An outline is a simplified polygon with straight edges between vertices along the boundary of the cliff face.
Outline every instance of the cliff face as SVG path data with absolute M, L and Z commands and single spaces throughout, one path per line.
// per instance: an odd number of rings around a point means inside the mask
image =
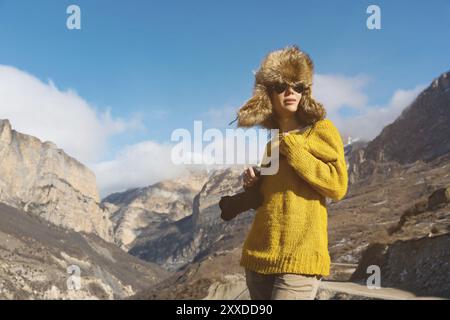
M 237 245 L 242 239 L 226 242 L 228 235 L 234 230 L 246 229 L 250 224 L 253 216 L 251 212 L 243 213 L 231 221 L 225 223 L 220 217 L 220 209 L 218 205 L 221 196 L 227 194 L 231 195 L 243 191 L 241 174 L 244 169 L 238 167 L 221 170 L 214 171 L 204 185 L 200 192 L 193 198 L 192 213 L 181 220 L 161 225 L 156 229 L 143 231 L 130 246 L 129 253 L 145 260 L 157 263 L 171 271 L 182 267 L 191 262 L 202 258 L 212 252 L 219 250 L 216 243 L 221 243 L 220 249 Z M 246 232 L 238 232 L 243 236 Z
M 408 240 L 399 240 L 391 244 L 373 244 L 364 252 L 360 264 L 351 279 L 357 281 L 365 281 L 368 276 L 366 272 L 367 268 L 371 265 L 376 265 L 380 267 L 381 283 L 382 286 L 399 288 L 413 292 L 418 295 L 428 296 L 429 295 L 450 298 L 450 249 L 450 233 L 446 233 L 441 235 Z
M 113 244 L 105 241 L 93 234 L 80 233 L 58 227 L 42 220 L 35 216 L 27 214 L 4 204 L 0 203 L 0 299 L 118 299 L 127 297 L 166 278 L 167 274 L 160 266 L 144 262 L 126 253 Z
M 450 152 L 450 72 L 446 72 L 437 77 L 401 114 L 394 122 L 386 126 L 379 135 L 364 147 L 355 150 L 349 154 L 349 178 L 351 182 L 365 179 L 376 173 L 382 174 L 386 177 L 395 176 L 399 171 L 399 165 L 409 164 L 419 161 L 429 162 Z
M 191 172 L 174 180 L 167 180 L 159 182 L 150 186 L 134 189 L 119 193 L 112 194 L 103 200 L 102 204 L 112 212 L 111 219 L 115 226 L 115 236 L 116 240 L 124 250 L 128 250 L 137 237 L 142 233 L 155 233 L 162 224 L 169 224 L 178 221 L 192 214 L 192 199 L 201 189 L 208 177 L 206 170 L 200 170 Z
M 450 214 L 450 185 L 436 190 L 426 197 L 421 197 L 407 207 L 396 224 L 389 228 L 389 236 L 387 240 L 371 244 L 363 253 L 358 267 L 350 279 L 357 281 L 364 281 L 368 276 L 366 272 L 368 266 L 375 265 L 380 266 L 382 286 L 395 287 L 413 292 L 418 295 L 432 295 L 450 298 Z
M 112 224 L 109 219 L 108 212 L 99 205 L 99 196 L 96 184 L 95 175 L 86 167 L 50 142 L 43 142 L 32 136 L 20 133 L 12 129 L 8 120 L 0 120 L 0 201 L 27 212 L 38 216 L 59 226 L 79 231 L 96 234 L 107 241 L 113 241 L 113 233 Z

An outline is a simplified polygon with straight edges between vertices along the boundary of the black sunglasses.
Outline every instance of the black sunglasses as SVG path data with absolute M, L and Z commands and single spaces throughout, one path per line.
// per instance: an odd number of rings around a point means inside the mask
M 284 82 L 282 83 L 275 83 L 269 86 L 269 89 L 274 91 L 279 94 L 283 93 L 290 85 L 290 84 Z M 306 86 L 302 83 L 297 83 L 292 86 L 292 89 L 298 93 L 302 93 L 306 88 Z

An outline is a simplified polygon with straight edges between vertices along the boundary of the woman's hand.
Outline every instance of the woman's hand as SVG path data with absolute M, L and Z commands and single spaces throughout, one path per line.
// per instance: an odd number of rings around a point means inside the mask
M 244 184 L 244 188 L 247 188 L 253 186 L 259 178 L 255 173 L 253 169 L 253 167 L 249 167 L 244 171 L 243 176 Z

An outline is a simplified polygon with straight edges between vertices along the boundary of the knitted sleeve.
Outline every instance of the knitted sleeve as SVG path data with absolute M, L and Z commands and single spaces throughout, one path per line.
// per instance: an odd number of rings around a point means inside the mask
M 284 154 L 288 162 L 298 175 L 311 185 L 315 189 L 324 196 L 336 200 L 341 200 L 347 192 L 348 180 L 348 175 L 342 139 L 337 129 L 330 119 L 324 119 L 317 122 L 315 127 L 307 139 L 304 135 L 294 134 L 290 134 L 283 137 L 280 143 L 280 152 Z

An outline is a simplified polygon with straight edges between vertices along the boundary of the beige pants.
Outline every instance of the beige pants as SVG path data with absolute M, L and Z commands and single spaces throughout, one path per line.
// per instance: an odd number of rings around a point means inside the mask
M 322 278 L 319 276 L 295 274 L 291 273 L 261 274 L 245 268 L 246 278 L 246 282 L 249 290 L 250 296 L 252 300 L 314 300 Z

